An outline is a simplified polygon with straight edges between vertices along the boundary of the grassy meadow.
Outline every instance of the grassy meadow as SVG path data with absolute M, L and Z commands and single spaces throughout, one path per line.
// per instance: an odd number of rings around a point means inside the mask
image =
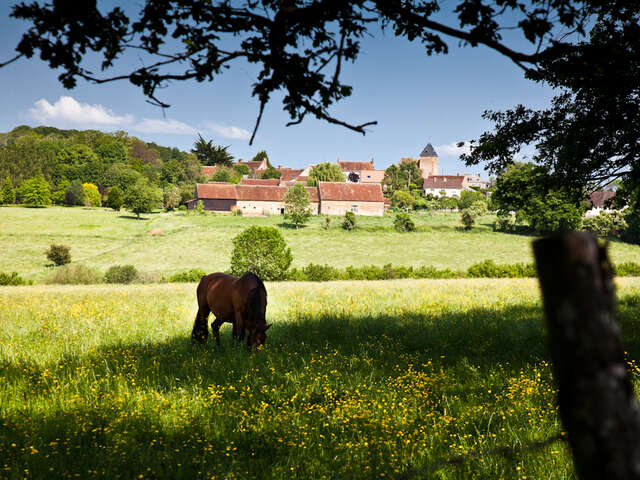
M 404 280 L 373 282 L 269 283 L 268 321 L 274 323 L 264 350 L 252 355 L 232 342 L 229 325 L 222 328 L 222 345 L 191 346 L 189 336 L 196 309 L 194 284 L 0 287 L 0 478 L 171 478 L 342 479 L 395 478 L 456 478 L 555 479 L 576 478 L 565 441 L 552 439 L 541 448 L 529 449 L 530 444 L 561 436 L 536 282 L 532 279 L 480 280 Z M 640 279 L 619 279 L 619 314 L 631 364 L 640 358 Z M 636 383 L 639 369 L 633 368 Z
M 500 263 L 532 262 L 531 243 L 533 237 L 492 232 L 493 216 L 481 217 L 472 231 L 460 230 L 459 214 L 413 215 L 419 231 L 410 233 L 398 233 L 393 230 L 393 215 L 382 218 L 358 217 L 359 229 L 350 233 L 340 228 L 341 217 L 333 217 L 330 231 L 322 229 L 323 218 L 313 217 L 308 226 L 297 230 L 283 226 L 281 215 L 264 218 L 247 218 L 228 215 L 187 215 L 183 213 L 164 213 L 146 214 L 139 220 L 125 212 L 75 207 L 27 208 L 0 208 L 0 271 L 16 271 L 25 278 L 40 282 L 50 271 L 44 253 L 52 242 L 70 245 L 73 263 L 81 263 L 103 272 L 114 264 L 133 264 L 138 270 L 159 275 L 167 275 L 192 268 L 213 272 L 228 269 L 232 247 L 231 239 L 241 231 L 251 225 L 279 226 L 293 252 L 293 267 L 301 267 L 311 263 L 328 264 L 335 267 L 388 264 L 408 266 L 430 266 L 464 270 L 474 263 L 487 259 Z M 609 250 L 614 262 L 640 261 L 640 246 L 613 241 Z M 148 235 L 149 230 L 161 230 L 164 235 Z

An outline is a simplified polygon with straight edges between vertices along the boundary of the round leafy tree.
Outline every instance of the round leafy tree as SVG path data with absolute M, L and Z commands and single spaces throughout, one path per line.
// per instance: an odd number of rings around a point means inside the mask
M 158 207 L 162 202 L 162 192 L 145 178 L 138 181 L 125 192 L 124 197 L 124 203 L 125 207 L 132 211 L 139 219 L 141 213 L 151 212 L 153 209 Z
M 239 277 L 250 270 L 264 280 L 276 280 L 283 279 L 293 259 L 291 249 L 287 247 L 284 237 L 276 228 L 252 226 L 242 232 L 232 239 L 233 249 L 231 260 L 231 273 Z
M 282 175 L 282 173 L 277 169 L 273 167 L 268 167 L 262 174 L 260 178 L 265 179 L 280 179 Z
M 414 198 L 409 191 L 405 190 L 396 190 L 391 198 L 391 206 L 403 210 L 410 210 L 413 206 L 415 202 Z
M 306 223 L 311 215 L 310 198 L 309 193 L 303 184 L 296 184 L 288 190 L 283 199 L 285 205 L 284 218 L 292 222 L 297 227 Z
M 36 177 L 23 181 L 20 187 L 20 196 L 24 204 L 31 206 L 44 206 L 51 205 L 51 191 L 49 185 L 42 174 L 36 175 Z
M 11 204 L 15 203 L 15 192 L 12 181 L 8 175 L 4 182 L 0 191 L 0 204 Z
M 329 182 L 345 182 L 346 178 L 340 166 L 336 164 L 328 163 L 320 163 L 312 168 L 309 174 L 309 177 L 307 182 L 309 186 L 317 186 L 318 182 L 324 181 Z
M 66 245 L 60 244 L 51 244 L 49 250 L 45 252 L 46 256 L 54 265 L 58 266 L 67 264 L 71 262 L 70 247 Z
M 76 205 L 84 205 L 85 194 L 83 186 L 81 181 L 76 179 L 69 183 L 66 190 L 65 195 L 65 204 L 69 206 Z
M 121 191 L 116 185 L 108 192 L 107 202 L 107 206 L 115 211 L 119 211 L 123 204 L 123 196 Z
M 97 207 L 101 206 L 101 201 L 102 199 L 99 191 L 96 185 L 91 183 L 85 183 L 82 185 L 84 193 L 84 200 L 85 206 Z

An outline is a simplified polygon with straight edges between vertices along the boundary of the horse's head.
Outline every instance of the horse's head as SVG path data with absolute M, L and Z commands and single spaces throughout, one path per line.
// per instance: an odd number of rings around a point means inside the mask
M 266 324 L 259 325 L 249 333 L 249 345 L 252 350 L 258 350 L 266 341 L 266 331 L 270 328 L 272 324 L 268 324 L 264 323 Z

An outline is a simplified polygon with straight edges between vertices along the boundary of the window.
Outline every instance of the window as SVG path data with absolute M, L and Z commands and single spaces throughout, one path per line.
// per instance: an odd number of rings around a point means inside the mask
M 356 213 L 358 213 L 358 205 L 351 205 L 351 212 Z

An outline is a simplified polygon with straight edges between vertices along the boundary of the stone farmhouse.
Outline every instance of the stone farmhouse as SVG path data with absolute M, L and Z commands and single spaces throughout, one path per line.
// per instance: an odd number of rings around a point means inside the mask
M 467 177 L 463 175 L 433 175 L 424 179 L 423 187 L 425 194 L 430 194 L 436 196 L 453 196 L 460 197 L 463 190 L 468 190 Z
M 222 182 L 211 182 L 196 185 L 196 198 L 188 203 L 188 208 L 193 209 L 198 201 L 202 201 L 205 210 L 223 212 L 237 209 L 248 215 L 267 215 L 284 213 L 284 196 L 290 187 L 271 184 L 240 184 L 236 185 Z M 384 199 L 380 184 L 353 184 L 338 182 L 319 182 L 318 187 L 306 187 L 311 199 L 312 214 L 344 215 L 347 210 L 359 215 L 376 216 L 384 216 Z

